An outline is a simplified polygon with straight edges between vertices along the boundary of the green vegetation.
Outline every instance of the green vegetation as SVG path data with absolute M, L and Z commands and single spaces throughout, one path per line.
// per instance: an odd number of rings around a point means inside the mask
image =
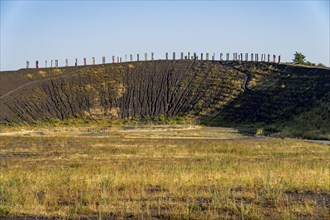
M 330 140 L 330 126 L 329 122 L 330 114 L 330 103 L 325 100 L 321 100 L 317 106 L 308 111 L 302 113 L 294 117 L 290 120 L 282 123 L 277 123 L 282 135 L 292 137 L 299 137 L 311 139 L 325 139 Z M 325 97 L 325 98 L 329 98 L 329 95 Z
M 165 117 L 163 114 L 158 116 L 151 116 L 153 117 L 148 116 L 144 118 L 119 119 L 113 118 L 96 119 L 92 118 L 78 118 L 66 119 L 62 120 L 55 118 L 51 118 L 47 120 L 41 121 L 35 121 L 30 123 L 24 122 L 17 122 L 7 123 L 1 126 L 0 127 L 5 129 L 9 127 L 27 127 L 31 129 L 41 127 L 65 127 L 76 126 L 80 127 L 89 126 L 104 126 L 109 127 L 114 126 L 137 125 L 135 126 L 146 125 L 199 125 L 199 122 L 197 118 L 193 116 L 183 116 Z
M 294 62 L 296 64 L 311 66 L 324 67 L 322 68 L 327 67 L 324 64 L 320 63 L 316 65 L 314 64 L 316 63 L 311 63 L 310 61 L 306 61 L 306 56 L 299 52 L 296 52 L 294 55 L 293 63 Z
M 1 155 L 0 168 L 0 215 L 5 216 L 29 215 L 36 216 L 78 217 L 82 215 L 104 217 L 114 216 L 120 218 L 143 218 L 210 219 L 229 218 L 252 219 L 285 219 L 306 218 L 325 219 L 329 218 L 329 146 L 292 140 L 271 139 L 267 140 L 220 140 L 178 139 L 145 139 L 142 133 L 139 138 L 127 138 L 117 137 L 111 136 L 99 138 L 91 137 L 1 137 L 0 148 Z
M 306 56 L 301 53 L 297 52 L 294 54 L 294 58 L 293 60 L 295 64 L 305 64 L 306 61 L 305 57 Z
M 180 116 L 166 117 L 162 114 L 163 115 L 153 116 L 147 116 L 144 118 L 135 118 L 127 120 L 120 120 L 122 125 L 190 125 L 194 124 L 197 125 L 198 123 L 196 117 L 192 116 Z M 119 120 L 114 120 L 117 121 Z

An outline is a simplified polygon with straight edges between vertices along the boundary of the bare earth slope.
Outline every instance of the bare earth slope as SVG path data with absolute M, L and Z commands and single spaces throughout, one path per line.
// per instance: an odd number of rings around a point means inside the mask
M 150 61 L 74 67 L 39 69 L 23 69 L 16 71 L 0 73 L 0 102 L 1 108 L 0 123 L 29 122 L 53 119 L 63 119 L 84 117 L 97 119 L 102 118 L 137 118 L 150 116 L 163 115 L 167 117 L 173 116 L 194 115 L 205 121 L 222 124 L 227 123 L 270 123 L 289 120 L 295 116 L 311 110 L 322 103 L 323 108 L 329 108 L 330 71 L 326 69 L 298 67 L 279 64 L 248 62 L 236 62 L 202 61 L 182 60 L 180 61 Z M 324 120 L 330 121 L 328 112 Z

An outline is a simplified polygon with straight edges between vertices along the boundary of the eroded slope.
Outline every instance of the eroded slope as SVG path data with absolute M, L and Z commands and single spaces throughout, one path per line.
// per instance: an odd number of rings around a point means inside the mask
M 294 116 L 310 110 L 321 101 L 328 107 L 329 103 L 330 76 L 329 69 L 306 68 L 265 63 L 245 62 L 241 63 L 235 62 L 199 61 L 186 60 L 182 61 L 151 61 L 64 68 L 19 70 L 15 72 L 0 73 L 1 86 L 0 93 L 1 114 L 0 123 L 29 122 L 52 119 L 85 118 L 140 118 L 161 115 L 168 117 L 173 116 L 192 115 L 200 117 L 202 120 L 217 123 L 245 123 L 258 122 L 271 123 L 292 118 Z

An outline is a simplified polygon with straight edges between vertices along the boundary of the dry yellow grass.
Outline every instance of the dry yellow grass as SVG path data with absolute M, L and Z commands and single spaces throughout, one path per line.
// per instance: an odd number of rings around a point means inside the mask
M 207 219 L 230 218 L 276 219 L 301 218 L 329 218 L 330 189 L 329 184 L 329 146 L 320 144 L 291 140 L 272 139 L 260 140 L 231 140 L 183 139 L 157 139 L 143 138 L 144 132 L 139 139 L 131 138 L 125 133 L 126 138 L 122 138 L 118 132 L 105 137 L 18 137 L 2 136 L 0 140 L 1 153 L 0 200 L 0 214 L 6 216 L 15 216 L 22 215 L 72 217 L 85 215 L 103 218 L 113 216 L 120 218 L 130 217 L 143 218 Z

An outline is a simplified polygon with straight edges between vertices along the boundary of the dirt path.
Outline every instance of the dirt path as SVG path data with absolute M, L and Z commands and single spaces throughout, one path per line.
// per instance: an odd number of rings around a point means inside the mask
M 245 141 L 254 140 L 265 140 L 269 138 L 265 137 L 239 137 L 221 136 L 215 137 L 217 136 L 209 137 L 202 137 L 204 136 L 196 137 L 183 137 L 185 136 L 178 137 L 180 136 L 174 137 L 137 137 L 129 136 L 124 138 L 129 139 L 152 139 L 171 140 L 210 140 L 247 140 Z
M 302 140 L 306 142 L 319 143 L 329 145 L 330 145 L 330 141 L 324 140 Z

